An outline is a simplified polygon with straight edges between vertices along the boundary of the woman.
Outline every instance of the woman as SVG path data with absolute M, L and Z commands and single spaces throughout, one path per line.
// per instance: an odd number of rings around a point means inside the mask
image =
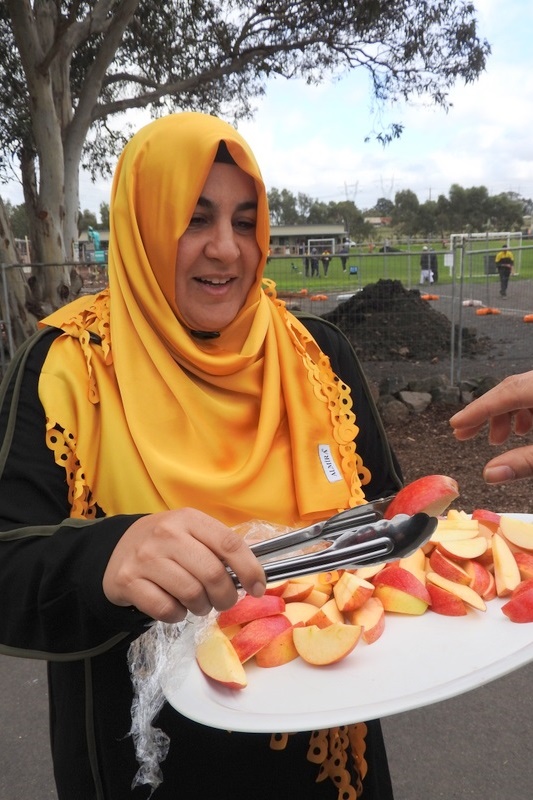
M 130 789 L 137 765 L 129 731 L 132 690 L 127 661 L 128 647 L 152 620 L 180 621 L 188 610 L 200 615 L 232 606 L 237 596 L 225 566 L 230 565 L 250 593 L 262 595 L 265 575 L 249 549 L 230 527 L 256 518 L 294 527 L 395 490 L 401 482 L 352 350 L 338 331 L 319 320 L 299 322 L 261 281 L 270 243 L 265 185 L 250 149 L 230 125 L 204 114 L 184 113 L 157 120 L 139 131 L 126 147 L 118 163 L 112 191 L 108 291 L 82 298 L 45 319 L 42 333 L 20 352 L 3 384 L 0 507 L 0 600 L 5 611 L 0 628 L 3 652 L 48 659 L 52 749 L 59 800 L 148 797 L 148 787 Z M 157 798 L 355 797 L 366 770 L 364 798 L 391 797 L 389 777 L 378 723 L 356 729 L 290 735 L 283 750 L 272 750 L 270 736 L 229 733 L 199 726 L 165 706 L 156 724 L 171 737 Z M 329 480 L 317 454 L 319 443 L 335 463 L 335 480 Z

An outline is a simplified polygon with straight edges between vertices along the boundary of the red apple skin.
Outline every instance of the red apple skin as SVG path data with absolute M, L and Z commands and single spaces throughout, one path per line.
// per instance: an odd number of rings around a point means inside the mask
M 477 560 L 473 559 L 464 562 L 463 567 L 469 577 L 469 581 L 468 585 L 478 593 L 482 598 L 487 599 L 485 596 L 486 594 L 494 583 L 493 577 L 486 567 Z
M 516 587 L 521 591 L 515 591 L 510 599 L 502 606 L 501 610 L 512 622 L 519 623 L 524 623 L 533 622 L 533 585 L 531 584 L 524 588 Z
M 431 553 L 429 557 L 429 564 L 432 570 L 443 577 L 456 582 L 467 585 L 470 581 L 470 577 L 462 566 L 449 557 L 437 546 Z
M 445 589 L 432 584 L 428 584 L 427 588 L 431 598 L 431 610 L 436 613 L 446 616 L 465 616 L 467 613 L 466 605 L 463 600 Z
M 533 579 L 533 554 L 519 551 L 518 551 L 513 554 L 518 566 L 521 578 L 523 581 Z
M 278 634 L 264 647 L 257 652 L 255 656 L 255 661 L 258 666 L 264 668 L 270 668 L 283 665 L 297 658 L 298 654 L 293 641 L 293 625 Z
M 420 478 L 410 483 L 399 491 L 386 510 L 384 517 L 389 519 L 398 514 L 405 514 L 412 515 L 423 512 L 431 516 L 440 516 L 459 495 L 459 489 L 457 481 L 446 475 L 429 475 Z
M 220 628 L 224 628 L 236 624 L 243 624 L 259 618 L 282 613 L 285 608 L 285 601 L 281 597 L 274 595 L 264 595 L 260 598 L 256 598 L 250 595 L 244 595 L 235 605 L 229 609 L 221 611 L 217 619 Z
M 494 533 L 497 530 L 500 522 L 500 515 L 492 511 L 485 509 L 475 509 L 472 513 L 471 518 L 479 521 L 485 524 L 486 526 L 491 528 Z
M 380 572 L 372 581 L 376 587 L 382 585 L 390 586 L 412 595 L 424 601 L 429 605 L 431 601 L 427 588 L 417 577 L 410 572 L 398 566 L 393 565 L 387 567 Z
M 290 621 L 282 614 L 278 614 L 253 620 L 245 625 L 232 639 L 231 642 L 239 659 L 242 663 L 246 662 L 260 650 L 267 646 L 276 636 L 288 628 L 292 628 Z

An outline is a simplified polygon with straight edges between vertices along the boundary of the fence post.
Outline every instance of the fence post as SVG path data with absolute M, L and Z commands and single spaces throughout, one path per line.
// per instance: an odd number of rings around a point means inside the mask
M 10 313 L 9 297 L 6 273 L 7 265 L 1 262 L 0 266 L 2 275 L 2 286 L 4 298 L 5 319 L 4 323 L 6 330 L 7 339 L 10 357 L 12 359 L 15 351 L 12 332 Z

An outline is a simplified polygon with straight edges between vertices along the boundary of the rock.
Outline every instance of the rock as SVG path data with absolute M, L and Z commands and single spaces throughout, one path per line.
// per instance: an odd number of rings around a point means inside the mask
M 422 413 L 429 405 L 432 401 L 432 395 L 428 392 L 401 391 L 399 394 L 399 398 L 407 407 L 415 413 Z
M 500 382 L 498 379 L 491 375 L 487 375 L 479 379 L 477 383 L 477 386 L 474 391 L 474 397 L 479 397 L 488 391 L 495 386 Z
M 394 398 L 390 398 L 390 400 L 382 405 L 381 404 L 381 399 L 379 407 L 381 417 L 385 425 L 393 425 L 404 422 L 409 418 L 410 414 L 409 410 L 404 403 Z

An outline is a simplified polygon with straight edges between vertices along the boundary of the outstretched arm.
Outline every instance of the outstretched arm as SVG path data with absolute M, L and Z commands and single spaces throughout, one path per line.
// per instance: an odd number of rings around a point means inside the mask
M 505 442 L 511 433 L 524 435 L 533 429 L 533 371 L 506 377 L 502 382 L 449 419 L 458 442 L 472 438 L 480 432 L 488 422 L 488 436 L 490 444 L 499 445 Z M 501 483 L 533 475 L 533 445 L 513 449 L 490 460 L 485 466 L 483 476 L 488 483 Z

